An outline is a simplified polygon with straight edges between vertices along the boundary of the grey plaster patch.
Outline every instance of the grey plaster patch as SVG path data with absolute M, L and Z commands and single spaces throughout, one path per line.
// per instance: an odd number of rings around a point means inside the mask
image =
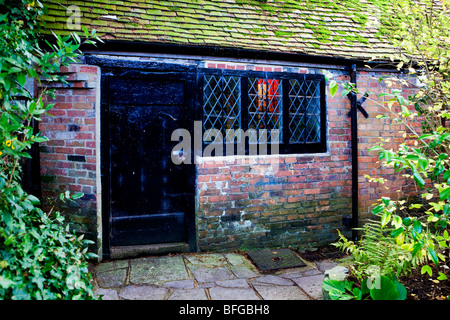
M 229 288 L 217 287 L 209 288 L 209 292 L 212 300 L 260 300 L 260 299 L 251 288 Z
M 160 287 L 156 286 L 142 286 L 130 285 L 125 287 L 125 289 L 118 295 L 122 298 L 126 300 L 163 300 L 169 291 L 167 288 Z
M 264 300 L 310 300 L 308 296 L 299 288 L 295 286 L 276 286 L 258 285 L 253 286 L 256 290 Z
M 171 295 L 168 300 L 207 300 L 207 295 L 206 297 L 205 289 L 197 288 L 193 289 L 189 289 L 175 290 Z
M 149 284 L 160 284 L 169 281 L 185 280 L 189 278 L 182 256 L 162 256 L 160 257 L 153 257 L 131 260 L 130 282 L 134 284 L 140 283 Z
M 306 293 L 312 297 L 317 300 L 322 299 L 322 282 L 324 278 L 325 277 L 321 274 L 322 275 L 304 276 L 306 277 L 294 278 L 293 280 L 297 285 L 303 289 Z
M 199 283 L 210 282 L 214 282 L 224 280 L 228 280 L 236 278 L 226 267 L 208 267 L 196 265 L 189 265 L 188 267 L 191 271 L 195 278 Z

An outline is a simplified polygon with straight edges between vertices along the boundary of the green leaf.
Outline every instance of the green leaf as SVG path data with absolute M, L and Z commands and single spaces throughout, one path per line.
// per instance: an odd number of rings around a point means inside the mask
M 422 170 L 426 170 L 426 168 L 428 164 L 428 163 L 427 159 L 419 159 L 418 162 L 419 166 Z
M 399 295 L 397 299 L 398 300 L 406 300 L 407 295 L 407 291 L 403 284 L 402 284 L 397 281 L 395 283 L 397 287 L 398 293 L 399 291 Z
M 439 280 L 446 280 L 448 279 L 446 275 L 444 274 L 445 273 L 439 272 L 439 276 L 436 278 Z
M 440 191 L 440 199 L 441 201 L 446 200 L 448 200 L 450 196 L 450 187 L 448 187 Z
M 384 206 L 383 205 L 379 205 L 375 207 L 372 211 L 373 214 L 377 214 L 381 212 L 384 208 Z
M 40 205 L 40 200 L 36 197 L 33 195 L 29 194 L 27 197 L 33 205 Z
M 399 236 L 404 230 L 404 227 L 401 227 L 391 232 L 391 236 L 395 238 L 395 237 Z
M 415 220 L 413 222 L 413 227 L 414 231 L 418 233 L 419 235 L 422 231 L 422 226 L 420 222 L 421 221 Z
M 337 291 L 343 293 L 345 292 L 345 288 L 346 286 L 345 281 L 335 280 L 331 279 L 327 279 L 322 282 L 322 288 L 327 291 L 331 292 L 332 291 Z
M 26 75 L 22 73 L 21 73 L 17 75 L 17 77 L 19 84 L 23 87 L 25 85 L 26 79 Z
M 450 139 L 450 133 L 446 133 L 442 135 L 439 139 L 439 143 L 440 143 L 444 140 L 446 140 Z
M 370 289 L 370 296 L 371 296 L 373 300 L 397 300 L 400 298 L 400 294 L 396 284 L 389 278 L 385 276 L 381 276 L 379 280 L 379 286 L 375 286 L 375 287 Z
M 383 214 L 381 219 L 381 223 L 383 227 L 388 223 L 389 223 L 389 222 L 391 218 L 391 214 L 390 212 L 386 212 L 384 213 Z
M 444 173 L 443 178 L 444 180 L 448 182 L 448 181 L 450 178 L 450 170 L 448 170 Z
M 405 226 L 409 226 L 411 223 L 411 218 L 407 217 L 406 217 L 402 219 L 403 223 Z
M 419 156 L 415 155 L 411 155 L 413 154 L 405 156 L 405 159 L 410 160 L 417 161 L 421 159 Z
M 0 276 L 0 285 L 3 289 L 7 289 L 12 286 L 15 285 L 15 282 L 9 279 L 2 276 Z
M 413 175 L 414 178 L 417 183 L 420 187 L 423 187 L 425 184 L 425 182 L 421 175 L 420 175 L 418 171 L 414 170 Z
M 22 71 L 22 69 L 18 67 L 11 67 L 8 72 L 8 74 L 17 73 Z
M 337 84 L 335 80 L 331 80 L 329 85 L 330 87 L 330 93 L 332 97 L 337 93 L 337 88 L 338 88 Z
M 424 265 L 421 269 L 421 274 L 428 273 L 429 276 L 432 276 L 432 270 L 430 266 L 428 265 Z
M 76 193 L 72 195 L 71 194 L 71 199 L 79 199 L 84 196 L 84 193 Z
M 440 264 L 439 263 L 436 253 L 432 248 L 428 248 L 428 251 L 432 259 L 435 264 L 436 265 Z

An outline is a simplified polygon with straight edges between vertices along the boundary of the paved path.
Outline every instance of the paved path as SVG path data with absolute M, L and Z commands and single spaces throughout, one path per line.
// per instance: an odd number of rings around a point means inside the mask
M 318 262 L 306 262 L 307 266 L 299 268 L 286 269 L 271 273 L 261 273 L 256 268 L 244 255 L 233 253 L 215 254 L 185 254 L 148 257 L 99 263 L 95 266 L 93 271 L 96 293 L 103 296 L 103 300 L 318 300 L 322 299 L 321 285 L 324 271 L 329 269 L 336 265 L 332 260 L 325 260 Z

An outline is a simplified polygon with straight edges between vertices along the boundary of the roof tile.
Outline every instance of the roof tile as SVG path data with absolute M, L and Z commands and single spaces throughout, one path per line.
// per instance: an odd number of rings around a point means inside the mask
M 89 29 L 96 29 L 99 36 L 127 41 L 139 41 L 202 45 L 286 52 L 305 52 L 316 55 L 348 57 L 366 59 L 377 53 L 392 51 L 392 47 L 380 35 L 372 23 L 366 26 L 357 7 L 349 5 L 352 1 L 342 2 L 338 5 L 330 0 L 269 0 L 267 4 L 256 0 L 178 0 L 168 1 L 146 0 L 119 1 L 107 0 L 76 1 L 68 0 L 43 0 L 49 10 L 42 20 L 46 22 L 48 27 L 57 32 L 66 33 L 73 30 L 68 29 L 71 25 L 64 22 L 71 13 L 65 11 L 69 5 L 77 5 L 80 10 L 82 23 Z M 118 20 L 102 19 L 105 15 L 116 16 Z

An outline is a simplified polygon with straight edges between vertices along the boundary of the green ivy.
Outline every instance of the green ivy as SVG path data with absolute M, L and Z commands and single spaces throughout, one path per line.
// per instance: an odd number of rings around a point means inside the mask
M 40 208 L 40 200 L 33 195 L 25 193 L 21 185 L 21 163 L 23 158 L 31 158 L 28 152 L 32 144 L 47 141 L 40 133 L 34 133 L 30 122 L 37 121 L 54 105 L 44 105 L 42 96 L 53 93 L 44 89 L 37 98 L 25 89 L 25 84 L 27 79 L 65 82 L 65 78 L 57 74 L 61 67 L 76 61 L 80 54 L 79 48 L 82 42 L 78 35 L 65 37 L 55 36 L 55 43 L 48 43 L 44 49 L 40 43 L 40 33 L 37 22 L 39 16 L 45 13 L 45 7 L 38 1 L 23 0 L 17 1 L 0 0 L 0 47 L 0 236 L 0 299 L 94 299 L 93 287 L 87 265 L 87 260 L 96 256 L 88 252 L 87 245 L 91 242 L 76 235 L 71 231 L 58 211 L 43 212 Z M 59 200 L 74 201 L 83 195 L 64 193 Z M 95 38 L 95 32 L 90 33 L 84 28 L 86 37 L 85 43 L 94 43 L 87 38 Z

